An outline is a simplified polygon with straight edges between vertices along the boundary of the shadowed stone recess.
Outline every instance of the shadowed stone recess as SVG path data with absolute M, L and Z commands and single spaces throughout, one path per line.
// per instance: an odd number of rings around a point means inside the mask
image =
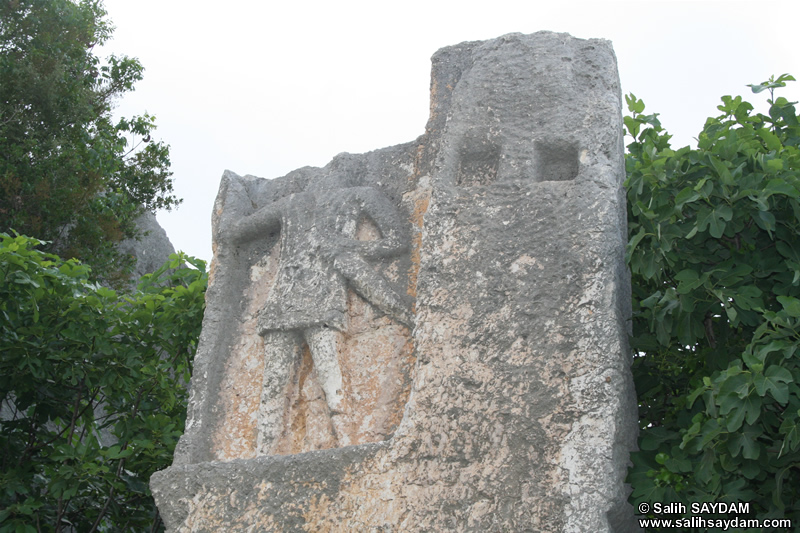
M 623 261 L 626 232 L 620 86 L 613 49 L 608 41 L 543 32 L 449 46 L 432 56 L 431 115 L 424 135 L 412 142 L 359 155 L 339 154 L 324 168 L 305 167 L 272 181 L 225 172 L 213 212 L 214 250 L 204 323 L 192 381 L 187 427 L 171 467 L 152 476 L 151 487 L 169 532 L 251 531 L 524 531 L 603 532 L 636 530 L 624 483 L 629 453 L 636 443 L 636 408 L 627 341 L 631 284 Z

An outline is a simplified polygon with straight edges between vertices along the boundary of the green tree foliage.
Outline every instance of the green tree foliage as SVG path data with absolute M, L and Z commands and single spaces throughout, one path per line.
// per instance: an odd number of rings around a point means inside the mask
M 92 282 L 89 268 L 74 260 L 65 261 L 36 249 L 40 241 L 22 236 L 0 235 L 0 441 L 0 532 L 73 531 L 157 531 L 161 525 L 147 484 L 151 474 L 170 465 L 176 441 L 182 432 L 186 410 L 186 388 L 201 325 L 207 279 L 202 261 L 178 255 L 152 275 L 143 276 L 136 289 L 122 294 Z M 197 268 L 181 267 L 186 261 Z
M 130 90 L 142 76 L 143 66 L 135 59 L 111 56 L 103 63 L 94 53 L 94 48 L 108 40 L 112 32 L 100 0 L 0 0 L 0 232 L 13 230 L 49 241 L 47 250 L 68 258 L 76 257 L 93 266 L 95 273 L 112 280 L 126 264 L 114 249 L 114 242 L 135 235 L 134 219 L 145 210 L 170 209 L 180 201 L 173 195 L 168 147 L 161 142 L 149 142 L 155 119 L 148 115 L 112 121 L 111 110 L 116 99 Z
M 634 297 L 634 374 L 639 397 L 641 428 L 640 451 L 634 454 L 629 480 L 633 486 L 633 503 L 737 501 L 753 502 L 758 517 L 790 518 L 800 525 L 800 291 L 800 128 L 794 104 L 773 93 L 793 77 L 785 75 L 753 87 L 753 92 L 769 91 L 768 114 L 756 113 L 752 105 L 739 97 L 723 96 L 719 116 L 707 120 L 695 148 L 672 149 L 656 115 L 644 115 L 644 104 L 632 95 L 626 98 L 632 115 L 624 118 L 627 131 L 633 138 L 627 159 L 630 240 L 626 256 L 632 273 Z

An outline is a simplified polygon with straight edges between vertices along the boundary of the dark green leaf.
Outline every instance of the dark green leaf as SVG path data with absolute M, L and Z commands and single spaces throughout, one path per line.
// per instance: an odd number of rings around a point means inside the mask
M 777 299 L 782 305 L 784 310 L 789 316 L 794 317 L 800 317 L 800 299 L 794 297 L 788 296 L 778 296 Z

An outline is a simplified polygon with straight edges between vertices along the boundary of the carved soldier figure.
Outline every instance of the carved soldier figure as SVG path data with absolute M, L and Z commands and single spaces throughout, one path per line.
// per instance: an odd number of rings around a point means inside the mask
M 261 400 L 258 416 L 258 454 L 269 454 L 282 429 L 282 420 L 287 408 L 286 389 L 294 363 L 300 358 L 303 341 L 307 344 L 329 409 L 334 435 L 341 442 L 344 436 L 337 426 L 337 416 L 341 411 L 343 396 L 342 375 L 338 359 L 347 325 L 347 292 L 348 286 L 381 311 L 410 327 L 412 319 L 408 306 L 383 277 L 375 271 L 369 260 L 392 256 L 405 251 L 407 244 L 401 237 L 402 225 L 395 207 L 378 188 L 348 185 L 345 178 L 334 174 L 310 183 L 303 192 L 291 194 L 262 207 L 250 215 L 221 230 L 221 238 L 240 245 L 280 228 L 280 250 L 279 271 L 259 317 L 259 334 L 263 336 L 266 358 Z M 370 241 L 356 240 L 356 233 L 359 221 L 369 219 L 379 230 L 380 238 Z

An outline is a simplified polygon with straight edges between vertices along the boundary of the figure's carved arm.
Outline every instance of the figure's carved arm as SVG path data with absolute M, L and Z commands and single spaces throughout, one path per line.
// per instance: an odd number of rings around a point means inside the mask
M 398 293 L 386 279 L 372 268 L 361 255 L 352 253 L 340 253 L 334 261 L 334 267 L 347 278 L 351 286 L 359 295 L 382 311 L 410 328 L 413 328 L 414 316 L 411 312 L 411 304 Z
M 284 209 L 292 203 L 295 194 L 281 198 L 260 208 L 254 212 L 241 218 L 230 220 L 220 228 L 220 236 L 226 242 L 236 245 L 243 244 L 261 237 L 265 234 L 280 228 L 281 216 Z
M 351 189 L 352 195 L 347 199 L 354 210 L 349 212 L 349 216 L 367 217 L 375 224 L 381 235 L 379 239 L 368 241 L 362 241 L 342 236 L 336 237 L 330 249 L 335 269 L 342 273 L 356 293 L 385 313 L 411 328 L 414 322 L 411 306 L 382 275 L 375 271 L 369 260 L 397 255 L 408 248 L 408 244 L 403 237 L 403 225 L 397 209 L 380 190 L 370 187 L 360 187 Z
M 265 233 L 280 228 L 281 201 L 278 201 L 261 208 L 249 215 L 233 223 L 229 229 L 226 236 L 233 244 L 242 244 L 254 240 Z
M 403 226 L 396 207 L 390 201 L 380 190 L 370 187 L 358 187 L 354 199 L 358 203 L 360 214 L 369 218 L 376 226 L 381 234 L 381 238 L 373 241 L 351 241 L 342 245 L 346 248 L 350 248 L 366 258 L 370 259 L 394 256 L 406 250 L 408 246 L 407 240 L 403 238 L 402 231 Z

